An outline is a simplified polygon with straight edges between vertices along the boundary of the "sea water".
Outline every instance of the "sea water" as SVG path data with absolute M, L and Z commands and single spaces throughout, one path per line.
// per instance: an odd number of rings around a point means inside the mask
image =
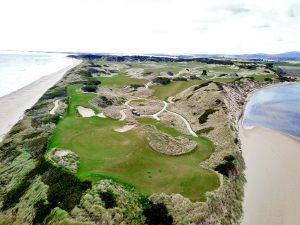
M 259 126 L 274 129 L 300 138 L 300 84 L 288 84 L 288 85 L 273 87 L 265 88 L 254 93 L 247 104 L 244 115 L 243 124 L 244 128 L 249 128 Z
M 29 52 L 22 52 L 0 51 L 0 97 L 1 97 L 19 89 L 31 83 L 45 75 L 50 74 L 66 67 L 72 65 L 73 61 L 65 56 L 67 54 L 51 53 Z

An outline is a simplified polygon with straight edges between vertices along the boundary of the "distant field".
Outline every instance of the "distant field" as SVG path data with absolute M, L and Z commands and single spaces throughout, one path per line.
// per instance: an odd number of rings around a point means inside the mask
M 101 82 L 101 86 L 104 87 L 111 87 L 120 88 L 133 84 L 143 84 L 145 80 L 141 79 L 131 78 L 127 76 L 126 77 L 126 72 L 119 72 L 118 75 L 115 75 L 111 77 L 102 77 L 98 78 Z
M 191 80 L 187 81 L 181 81 L 171 82 L 170 84 L 164 85 L 157 85 L 152 87 L 153 91 L 154 89 L 154 93 L 153 95 L 160 99 L 165 99 L 169 97 L 170 96 L 174 96 L 186 89 L 194 85 L 202 84 L 203 83 L 207 82 L 207 80 Z
M 80 159 L 80 167 L 77 175 L 82 179 L 88 179 L 94 181 L 100 180 L 106 178 L 112 178 L 118 182 L 130 184 L 143 193 L 147 194 L 156 193 L 179 193 L 189 198 L 194 201 L 204 201 L 206 192 L 216 189 L 219 185 L 219 180 L 217 175 L 213 172 L 200 168 L 199 163 L 209 157 L 213 150 L 211 142 L 203 138 L 197 138 L 199 146 L 196 150 L 188 154 L 180 156 L 169 156 L 157 153 L 150 148 L 141 132 L 133 130 L 128 132 L 122 133 L 115 132 L 113 129 L 124 125 L 124 123 L 116 120 L 99 118 L 98 117 L 86 118 L 79 117 L 75 108 L 77 104 L 88 106 L 87 100 L 93 97 L 92 95 L 78 94 L 75 91 L 77 87 L 72 86 L 68 88 L 68 93 L 71 98 L 67 114 L 58 124 L 55 132 L 49 144 L 50 148 L 57 147 L 69 149 L 77 153 Z M 175 136 L 181 134 L 173 129 L 162 125 L 151 120 L 143 120 L 142 123 L 152 124 L 162 131 Z

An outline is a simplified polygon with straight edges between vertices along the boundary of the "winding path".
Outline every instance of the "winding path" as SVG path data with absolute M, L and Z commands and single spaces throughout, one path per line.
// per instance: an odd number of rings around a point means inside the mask
M 164 112 L 168 112 L 178 117 L 183 121 L 187 128 L 189 133 L 193 136 L 196 137 L 198 137 L 198 135 L 193 131 L 189 122 L 181 115 L 175 112 L 168 110 L 167 108 L 170 102 L 171 103 L 175 103 L 172 101 L 173 97 L 169 97 L 168 100 L 168 102 L 164 101 L 163 100 L 164 105 L 162 109 L 158 112 L 154 114 L 146 115 L 139 115 L 142 117 L 153 117 L 155 120 L 160 121 L 159 115 Z M 134 100 L 140 99 L 147 100 L 147 98 L 135 97 L 131 99 L 126 101 L 124 104 L 124 105 L 128 106 L 130 110 L 134 109 L 134 107 L 130 105 L 130 102 Z M 126 119 L 125 109 L 121 109 L 123 110 L 120 110 L 121 118 L 118 120 L 123 121 Z M 144 85 L 148 89 L 152 82 L 151 81 Z
M 56 111 L 59 106 L 59 100 L 57 100 L 54 102 L 54 106 L 50 112 L 51 115 L 54 115 Z
M 190 134 L 195 137 L 199 137 L 198 136 L 192 129 L 189 122 L 181 115 L 175 112 L 171 111 L 170 111 L 166 109 L 165 111 L 177 116 L 182 119 L 186 126 Z
M 181 115 L 175 112 L 168 110 L 167 108 L 169 104 L 168 102 L 164 101 L 163 100 L 164 105 L 162 109 L 158 112 L 154 114 L 146 115 L 139 115 L 142 117 L 153 117 L 155 120 L 160 121 L 159 115 L 164 112 L 168 112 L 178 117 L 183 121 L 187 128 L 189 133 L 193 136 L 196 137 L 198 137 L 198 135 L 193 131 L 189 122 Z M 129 103 L 134 100 L 141 99 L 147 99 L 145 98 L 136 97 L 125 102 L 125 105 L 129 107 L 131 109 L 135 109 Z M 123 121 L 126 119 L 125 109 L 121 109 L 123 110 L 120 110 L 121 118 L 118 120 Z M 174 103 L 170 97 L 168 100 L 170 103 Z

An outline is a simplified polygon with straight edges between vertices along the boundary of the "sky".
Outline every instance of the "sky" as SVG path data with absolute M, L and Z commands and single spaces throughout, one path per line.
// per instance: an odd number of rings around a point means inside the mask
M 13 0 L 0 0 L 0 50 L 29 50 L 33 51 L 92 52 L 134 54 L 151 53 L 174 54 L 234 54 L 257 53 L 276 53 L 300 50 L 300 0 L 294 0 L 161 0 Z

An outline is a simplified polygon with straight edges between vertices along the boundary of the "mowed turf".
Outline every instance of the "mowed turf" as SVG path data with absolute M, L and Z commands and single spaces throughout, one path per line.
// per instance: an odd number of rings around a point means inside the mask
M 219 180 L 216 173 L 206 170 L 200 167 L 200 162 L 208 158 L 213 150 L 212 144 L 208 140 L 200 138 L 198 139 L 199 146 L 196 150 L 188 154 L 180 156 L 167 156 L 153 151 L 147 144 L 146 138 L 140 130 L 136 129 L 123 133 L 114 132 L 114 128 L 123 126 L 125 123 L 120 121 L 95 117 L 89 118 L 82 118 L 76 112 L 75 108 L 77 104 L 82 104 L 83 99 L 88 100 L 87 96 L 75 93 L 75 87 L 69 87 L 68 92 L 71 97 L 67 115 L 58 123 L 56 130 L 49 144 L 50 148 L 56 147 L 70 149 L 78 154 L 80 161 L 79 170 L 77 174 L 80 178 L 95 181 L 105 178 L 111 178 L 122 183 L 126 183 L 131 185 L 144 194 L 161 193 L 179 193 L 193 201 L 204 201 L 206 192 L 216 189 L 219 185 Z M 168 128 L 158 125 L 159 129 L 173 135 L 179 134 L 171 128 Z M 151 123 L 148 121 L 142 121 L 145 123 Z
M 133 84 L 143 84 L 145 80 L 141 79 L 133 78 L 128 77 L 126 72 L 122 71 L 121 70 L 118 74 L 111 77 L 102 77 L 98 78 L 101 82 L 101 87 L 109 87 L 120 88 Z
M 166 85 L 156 85 L 152 87 L 151 87 L 154 91 L 153 95 L 162 100 L 167 98 L 171 96 L 174 96 L 188 88 L 194 85 L 198 85 L 207 82 L 207 80 L 191 80 L 187 81 L 180 81 L 172 82 Z

